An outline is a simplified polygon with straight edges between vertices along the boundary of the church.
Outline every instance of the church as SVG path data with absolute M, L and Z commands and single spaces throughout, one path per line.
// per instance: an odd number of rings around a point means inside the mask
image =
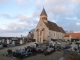
M 35 29 L 34 34 L 34 40 L 35 38 L 36 42 L 41 43 L 43 43 L 44 40 L 49 40 L 47 41 L 56 40 L 63 40 L 64 38 L 65 31 L 64 31 L 62 27 L 59 26 L 55 23 L 48 20 L 48 16 L 44 8 L 43 9 L 40 15 L 40 19 Z

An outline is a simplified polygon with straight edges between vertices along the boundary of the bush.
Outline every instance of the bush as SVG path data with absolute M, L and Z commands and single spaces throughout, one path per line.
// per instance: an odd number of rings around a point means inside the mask
M 65 56 L 65 60 L 80 60 L 80 55 L 77 53 L 73 52 L 71 53 L 70 53 Z
M 3 43 L 3 47 L 7 47 L 7 44 L 5 43 Z
M 9 49 L 6 51 L 10 54 L 13 52 L 11 51 L 13 50 Z

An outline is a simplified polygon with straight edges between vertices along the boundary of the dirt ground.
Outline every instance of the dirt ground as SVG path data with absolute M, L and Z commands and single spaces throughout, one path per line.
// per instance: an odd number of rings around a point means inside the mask
M 61 51 L 57 51 L 51 54 L 46 56 L 42 54 L 38 54 L 34 56 L 27 57 L 27 58 L 21 60 L 59 60 L 59 58 L 63 56 L 63 52 Z M 9 57 L 3 56 L 3 52 L 4 53 L 9 49 L 19 49 L 20 46 L 15 46 L 17 47 L 13 47 L 5 48 L 0 50 L 0 60 L 20 60 L 20 59 L 12 57 Z M 22 46 L 26 47 L 32 44 L 33 43 L 29 43 L 25 45 Z

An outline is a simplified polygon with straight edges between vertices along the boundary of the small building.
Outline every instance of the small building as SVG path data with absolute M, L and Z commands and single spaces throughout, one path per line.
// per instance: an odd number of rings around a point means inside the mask
M 64 40 L 68 41 L 67 40 L 71 41 L 75 41 L 73 40 L 78 41 L 80 40 L 80 33 L 66 33 L 64 36 Z

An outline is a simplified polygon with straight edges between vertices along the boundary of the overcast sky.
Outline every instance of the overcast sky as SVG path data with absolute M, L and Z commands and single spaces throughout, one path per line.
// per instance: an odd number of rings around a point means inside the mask
M 21 35 L 26 36 L 31 29 L 35 29 L 37 24 L 38 24 L 39 18 L 40 18 L 40 14 L 43 8 L 44 7 L 48 16 L 48 20 L 56 23 L 64 29 L 64 30 L 69 31 L 80 32 L 80 0 L 0 0 L 0 36 L 12 36 L 16 37 L 14 36 L 19 36 Z

